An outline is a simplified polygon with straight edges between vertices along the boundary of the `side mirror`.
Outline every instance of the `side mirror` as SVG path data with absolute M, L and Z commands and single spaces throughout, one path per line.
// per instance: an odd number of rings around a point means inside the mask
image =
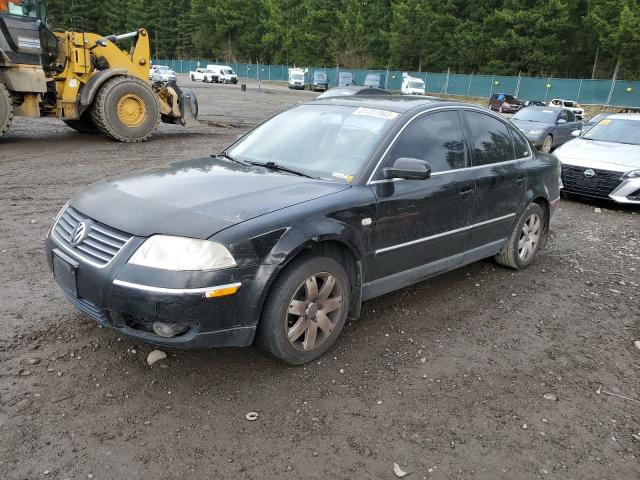
M 383 170 L 385 178 L 390 179 L 396 178 L 401 179 L 417 179 L 421 180 L 428 179 L 431 175 L 431 168 L 428 162 L 420 159 L 404 157 L 396 159 L 391 167 L 387 167 Z
M 575 137 L 579 137 L 581 135 L 582 131 L 580 130 L 573 130 L 571 133 L 572 136 Z
M 567 120 L 563 119 L 558 119 L 556 123 L 559 125 L 562 125 L 567 123 Z

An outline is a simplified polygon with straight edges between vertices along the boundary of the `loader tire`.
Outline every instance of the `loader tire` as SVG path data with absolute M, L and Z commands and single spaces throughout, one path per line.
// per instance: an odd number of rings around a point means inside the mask
M 91 109 L 91 117 L 96 126 L 105 134 L 118 141 L 128 143 L 142 142 L 148 140 L 153 134 L 159 124 L 160 118 L 160 107 L 155 94 L 148 84 L 134 77 L 128 76 L 117 76 L 105 82 L 97 94 Z
M 7 132 L 12 122 L 13 118 L 13 105 L 12 100 L 8 91 L 4 84 L 0 83 L 0 137 Z
M 87 134 L 98 134 L 102 132 L 96 125 L 93 121 L 91 114 L 91 112 L 87 110 L 81 115 L 79 119 L 75 120 L 63 120 L 66 125 L 80 133 Z

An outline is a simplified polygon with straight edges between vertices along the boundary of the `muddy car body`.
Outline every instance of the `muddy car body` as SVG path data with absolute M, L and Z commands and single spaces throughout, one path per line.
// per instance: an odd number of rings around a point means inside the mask
M 221 155 L 181 163 L 96 183 L 75 196 L 58 216 L 46 241 L 46 256 L 54 275 L 71 302 L 103 325 L 149 343 L 181 347 L 246 346 L 256 339 L 273 355 L 291 364 L 305 363 L 325 352 L 333 344 L 347 317 L 358 318 L 361 302 L 494 254 L 499 262 L 517 269 L 525 268 L 545 241 L 549 219 L 559 197 L 557 158 L 534 151 L 520 132 L 499 116 L 476 106 L 414 98 L 381 96 L 376 98 L 336 98 L 302 103 L 276 116 L 242 137 Z

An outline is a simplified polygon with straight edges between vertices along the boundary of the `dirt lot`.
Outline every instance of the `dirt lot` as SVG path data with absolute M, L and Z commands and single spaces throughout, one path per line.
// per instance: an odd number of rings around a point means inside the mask
M 283 366 L 252 348 L 203 351 L 170 351 L 168 360 L 149 368 L 144 360 L 151 348 L 97 327 L 92 320 L 76 312 L 50 278 L 43 255 L 43 240 L 56 212 L 77 190 L 102 177 L 217 152 L 244 129 L 162 127 L 154 139 L 142 145 L 120 145 L 100 136 L 83 136 L 56 122 L 17 120 L 10 134 L 0 142 L 0 479 L 28 479 L 355 478 L 394 478 L 394 461 L 410 474 L 407 479 L 501 478 L 640 479 L 640 352 L 632 343 L 640 337 L 640 211 L 565 199 L 553 221 L 550 244 L 531 268 L 518 274 L 484 261 L 364 304 L 361 320 L 347 326 L 336 347 L 319 362 L 297 368 Z M 249 125 L 312 94 L 281 89 L 263 93 L 231 86 L 196 84 L 203 119 Z M 257 422 L 244 420 L 248 411 L 259 411 Z M 557 401 L 542 398 L 547 393 L 557 395 Z

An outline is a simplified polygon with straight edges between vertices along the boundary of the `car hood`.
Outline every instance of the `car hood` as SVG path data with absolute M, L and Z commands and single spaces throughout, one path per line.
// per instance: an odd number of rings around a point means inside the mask
M 262 167 L 247 166 L 209 157 L 169 165 L 135 174 L 118 177 L 93 184 L 75 196 L 70 203 L 80 212 L 104 224 L 135 235 L 144 236 L 155 234 L 177 235 L 198 238 L 207 238 L 226 228 L 253 218 L 291 206 L 348 189 L 350 185 L 336 182 L 312 179 L 291 174 L 271 171 Z
M 580 138 L 576 138 L 566 143 L 555 151 L 556 156 L 564 163 L 594 168 L 607 169 L 619 171 L 625 171 L 640 168 L 640 146 L 616 143 L 587 140 Z
M 527 131 L 534 130 L 545 130 L 553 125 L 545 123 L 523 120 L 510 119 L 515 126 L 521 130 Z

